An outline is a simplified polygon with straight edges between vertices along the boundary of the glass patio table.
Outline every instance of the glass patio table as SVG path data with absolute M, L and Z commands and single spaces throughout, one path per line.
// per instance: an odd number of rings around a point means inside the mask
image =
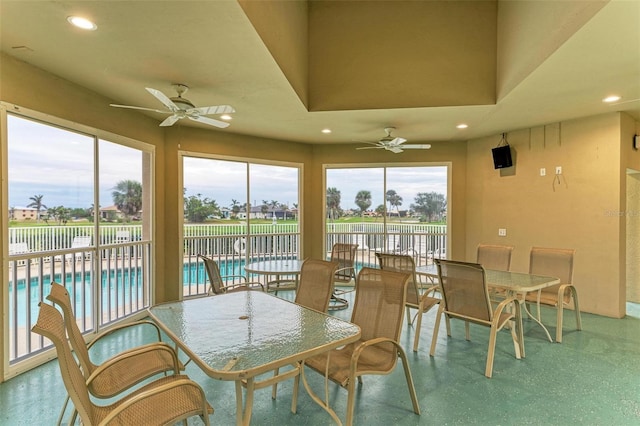
M 525 302 L 526 293 L 536 292 L 540 299 L 540 291 L 544 288 L 552 286 L 560 283 L 559 278 L 547 276 L 516 272 L 485 269 L 485 276 L 488 287 L 495 289 L 500 289 L 505 291 L 508 297 L 515 297 L 523 307 L 528 316 L 541 326 L 548 337 L 549 341 L 554 342 L 548 330 L 541 321 L 529 311 Z M 437 268 L 435 264 L 418 266 L 415 273 L 437 280 L 438 276 Z
M 259 291 L 244 291 L 156 305 L 148 309 L 150 316 L 167 335 L 209 376 L 215 379 L 235 381 L 237 425 L 248 425 L 251 419 L 254 390 L 269 386 L 286 379 L 293 378 L 302 371 L 301 362 L 308 358 L 358 340 L 360 336 L 360 328 L 353 324 Z M 288 365 L 297 366 L 261 381 L 255 378 L 260 375 Z M 293 391 L 292 412 L 296 410 L 297 392 Z M 246 387 L 246 398 L 243 409 L 243 387 Z M 334 417 L 335 413 L 328 407 L 322 407 Z M 303 384 L 308 388 L 303 375 Z
M 259 261 L 246 264 L 244 270 L 249 273 L 270 276 L 275 276 L 275 280 L 267 280 L 266 288 L 268 292 L 272 287 L 275 287 L 275 294 L 278 290 L 289 289 L 297 289 L 297 285 L 298 279 L 304 260 L 292 259 L 278 259 L 274 260 Z M 282 276 L 288 276 L 293 277 L 283 279 Z

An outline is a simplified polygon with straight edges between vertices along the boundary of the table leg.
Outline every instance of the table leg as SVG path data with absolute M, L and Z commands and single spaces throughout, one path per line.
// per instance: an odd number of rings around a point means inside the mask
M 306 379 L 304 365 L 304 361 L 302 361 L 300 367 L 301 369 L 300 374 L 302 378 L 303 385 L 311 398 L 326 411 L 329 413 L 338 426 L 343 426 L 341 421 L 333 409 L 329 406 L 328 401 L 328 390 L 326 387 L 325 390 L 326 398 L 327 398 L 326 402 L 319 398 L 312 390 Z M 328 385 L 325 381 L 325 387 Z
M 246 399 L 243 410 L 243 398 L 242 391 L 243 385 L 242 380 L 238 380 L 235 382 L 236 390 L 236 426 L 248 426 L 250 423 L 252 413 L 252 409 L 254 392 L 254 378 L 250 378 L 246 380 Z
M 516 293 L 508 291 L 507 293 L 510 297 L 514 297 L 527 314 L 529 318 L 533 319 L 545 332 L 550 342 L 554 342 L 553 341 L 548 330 L 541 321 L 541 319 L 534 316 L 530 311 L 527 306 L 526 301 L 526 293 L 522 294 L 523 293 Z M 540 295 L 537 296 L 540 297 Z

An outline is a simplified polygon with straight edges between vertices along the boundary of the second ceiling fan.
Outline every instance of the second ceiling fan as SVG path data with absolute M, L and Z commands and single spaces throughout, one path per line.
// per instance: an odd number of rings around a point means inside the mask
M 405 144 L 406 139 L 392 136 L 391 133 L 396 128 L 392 127 L 385 128 L 386 136 L 376 142 L 364 142 L 373 146 L 360 147 L 355 149 L 384 149 L 396 153 L 400 153 L 407 149 L 431 149 L 431 144 Z

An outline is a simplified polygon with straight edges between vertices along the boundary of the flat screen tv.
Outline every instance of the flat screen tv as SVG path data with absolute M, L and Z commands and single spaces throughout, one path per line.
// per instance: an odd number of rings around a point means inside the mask
M 509 145 L 504 145 L 492 149 L 493 160 L 495 169 L 505 168 L 513 166 L 511 153 Z

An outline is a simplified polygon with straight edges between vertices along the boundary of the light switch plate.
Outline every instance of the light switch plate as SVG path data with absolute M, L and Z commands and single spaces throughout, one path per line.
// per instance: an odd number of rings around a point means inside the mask
M 505 228 L 500 228 L 498 231 L 498 235 L 503 237 L 506 236 L 507 233 Z

